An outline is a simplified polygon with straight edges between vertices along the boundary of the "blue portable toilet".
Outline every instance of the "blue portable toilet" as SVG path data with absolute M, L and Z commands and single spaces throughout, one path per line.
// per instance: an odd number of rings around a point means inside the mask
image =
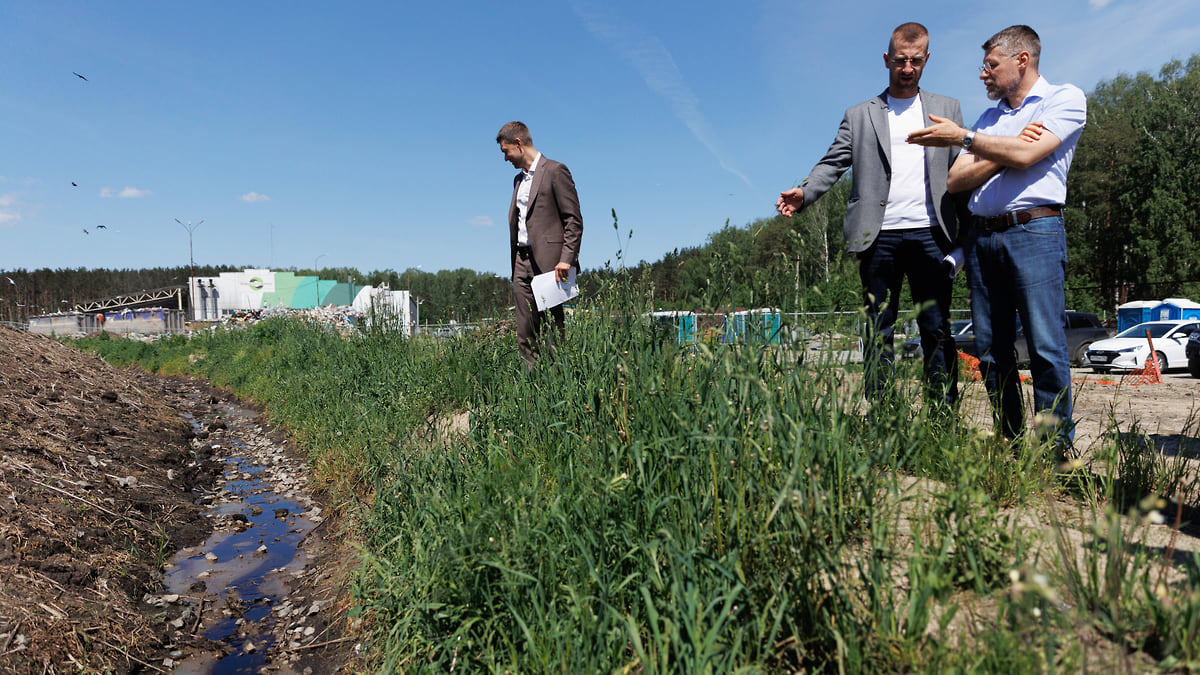
M 734 318 L 735 330 L 744 342 L 757 344 L 778 344 L 780 340 L 781 316 L 778 309 L 770 308 L 763 308 L 759 309 L 748 310 L 735 313 Z
M 725 317 L 722 332 L 723 336 L 722 341 L 727 344 L 742 342 L 745 336 L 746 320 L 746 315 L 745 311 L 739 311 Z
M 1180 319 L 1190 320 L 1193 319 L 1200 320 L 1200 303 L 1195 302 L 1188 300 L 1179 299 L 1181 314 Z
M 1116 331 L 1121 332 L 1138 324 L 1152 320 L 1151 309 L 1161 304 L 1159 301 L 1133 301 L 1117 306 L 1117 312 L 1118 326 Z
M 688 311 L 668 311 L 649 312 L 646 315 L 659 324 L 670 329 L 679 344 L 686 344 L 695 340 L 696 320 L 694 312 Z
M 1167 320 L 1200 319 L 1200 304 L 1187 299 L 1179 298 L 1167 298 L 1150 310 L 1152 320 Z

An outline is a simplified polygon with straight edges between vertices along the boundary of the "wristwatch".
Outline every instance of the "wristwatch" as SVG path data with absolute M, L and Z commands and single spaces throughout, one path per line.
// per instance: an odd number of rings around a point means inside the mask
M 975 131 L 967 131 L 963 138 L 961 140 L 961 146 L 965 149 L 970 149 L 973 143 L 975 135 Z

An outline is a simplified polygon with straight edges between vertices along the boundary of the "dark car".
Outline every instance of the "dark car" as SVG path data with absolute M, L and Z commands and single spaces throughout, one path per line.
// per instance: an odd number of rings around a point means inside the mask
M 1083 364 L 1088 347 L 1095 341 L 1108 338 L 1110 334 L 1095 314 L 1068 310 L 1066 331 L 1069 358 L 1072 364 Z M 952 330 L 958 350 L 969 355 L 978 357 L 972 323 L 966 320 L 967 325 L 960 330 L 955 330 L 955 326 L 965 322 L 957 321 L 952 324 Z M 1029 361 L 1028 350 L 1020 319 L 1018 315 L 1016 340 L 1017 364 L 1027 365 Z M 921 356 L 919 338 L 915 338 L 904 345 L 904 355 Z
M 958 320 L 952 322 L 950 328 L 951 335 L 955 337 L 956 345 L 961 350 L 961 345 L 960 340 L 966 336 L 973 340 L 972 321 L 968 319 Z M 918 336 L 910 339 L 901 346 L 900 353 L 900 358 L 923 358 L 920 342 L 920 337 Z
M 1187 365 L 1189 373 L 1194 377 L 1200 378 L 1200 331 L 1196 331 L 1191 334 L 1185 347 L 1185 352 L 1187 359 Z

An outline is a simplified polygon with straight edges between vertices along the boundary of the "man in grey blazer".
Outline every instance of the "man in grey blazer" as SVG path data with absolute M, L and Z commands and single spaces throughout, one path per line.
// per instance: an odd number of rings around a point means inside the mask
M 781 215 L 790 216 L 816 201 L 852 168 L 851 192 L 844 223 L 844 237 L 849 250 L 857 254 L 869 324 L 864 343 L 866 394 L 874 401 L 879 400 L 891 387 L 894 330 L 903 278 L 908 277 L 913 304 L 921 308 L 917 319 L 921 340 L 927 397 L 933 402 L 953 405 L 957 398 L 958 355 L 949 328 L 951 277 L 943 260 L 955 242 L 964 202 L 946 192 L 947 173 L 959 153 L 955 148 L 919 148 L 905 142 L 908 132 L 929 124 L 929 114 L 961 121 L 959 101 L 920 90 L 918 81 L 929 58 L 929 34 L 922 24 L 906 23 L 894 29 L 884 59 L 889 72 L 889 86 L 883 93 L 847 110 L 832 146 L 800 186 L 782 192 L 776 204 Z
M 531 370 L 544 340 L 552 350 L 555 339 L 562 339 L 565 334 L 563 306 L 548 309 L 555 326 L 551 333 L 545 334 L 546 312 L 538 312 L 531 285 L 533 276 L 553 270 L 561 281 L 567 279 L 571 268 L 579 269 L 579 255 L 583 226 L 577 192 L 571 173 L 565 165 L 544 157 L 535 149 L 527 125 L 515 120 L 502 127 L 496 139 L 506 160 L 521 171 L 514 177 L 513 194 L 509 212 L 511 270 L 519 349 L 526 368 Z

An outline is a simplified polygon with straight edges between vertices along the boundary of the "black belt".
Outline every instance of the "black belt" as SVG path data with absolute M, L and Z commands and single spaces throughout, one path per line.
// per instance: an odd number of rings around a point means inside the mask
M 1062 207 L 1058 205 L 1052 205 L 1009 212 L 998 216 L 975 216 L 975 225 L 980 228 L 994 232 L 1000 232 L 1017 225 L 1023 225 L 1034 219 L 1062 215 Z
M 530 258 L 531 254 L 531 246 L 516 246 L 516 256 L 527 261 Z

